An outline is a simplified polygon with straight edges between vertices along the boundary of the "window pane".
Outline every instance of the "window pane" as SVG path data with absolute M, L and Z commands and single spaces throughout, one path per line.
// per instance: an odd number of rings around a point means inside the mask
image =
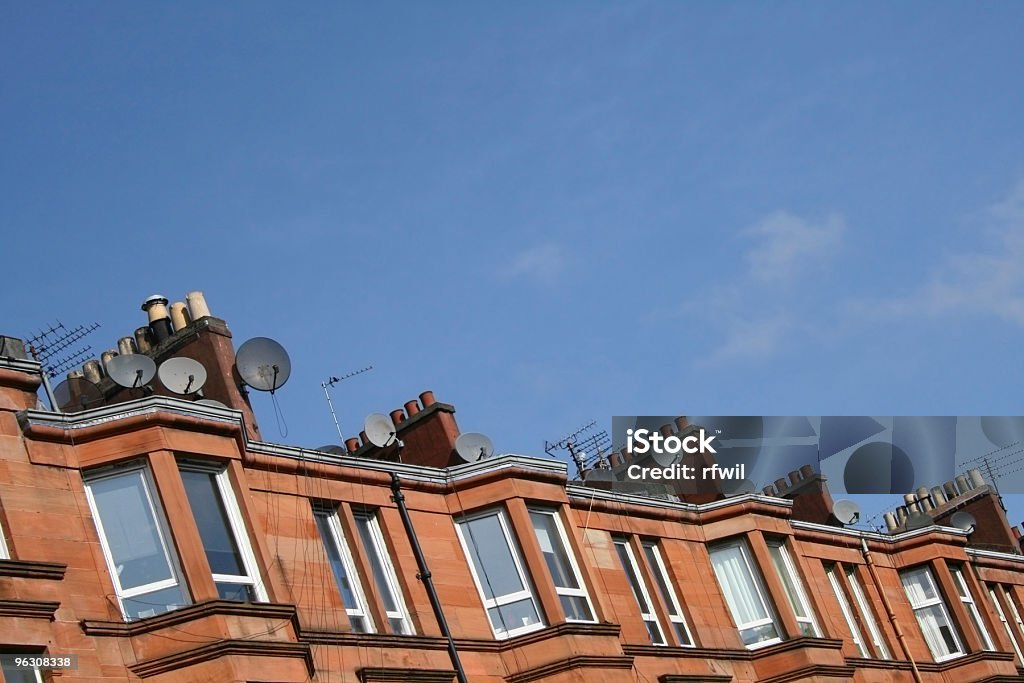
M 555 586 L 564 588 L 579 589 L 579 584 L 572 569 L 570 562 L 558 531 L 554 517 L 550 514 L 535 512 L 531 512 L 530 515 L 538 541 Z
M 174 578 L 174 573 L 163 545 L 161 533 L 152 507 L 148 499 L 142 471 L 135 471 L 124 474 L 95 480 L 89 484 L 122 591 Z
M 936 591 L 929 572 L 923 568 L 909 571 L 902 575 L 904 585 L 911 603 L 916 605 L 939 598 Z
M 354 608 L 358 605 L 349 576 L 332 531 L 330 527 L 328 514 L 317 511 L 314 516 L 323 541 L 326 553 L 339 589 L 343 604 L 348 608 Z
M 620 559 L 621 563 L 626 574 L 632 591 L 637 603 L 641 608 L 641 612 L 645 614 L 651 614 L 652 607 L 648 602 L 641 590 L 639 581 L 639 577 L 635 573 L 629 552 L 625 543 L 621 542 L 615 542 L 615 547 Z
M 532 598 L 527 598 L 512 603 L 489 609 L 488 613 L 495 630 L 501 632 L 514 630 L 541 623 Z
M 221 582 L 216 582 L 215 585 L 217 589 L 219 597 L 226 600 L 233 600 L 247 602 L 253 602 L 257 600 L 252 586 L 248 584 L 244 584 Z
M 188 602 L 184 599 L 180 585 L 167 588 L 129 598 L 122 598 L 121 602 L 129 620 L 146 618 L 182 607 Z
M 466 543 L 478 572 L 480 583 L 486 599 L 518 592 L 526 590 L 519 576 L 514 559 L 501 526 L 497 515 L 488 515 L 467 521 L 464 525 L 467 532 Z
M 937 658 L 960 652 L 954 633 L 941 605 L 934 605 L 918 610 L 917 614 L 926 640 Z
M 586 598 L 578 596 L 560 595 L 560 601 L 567 620 L 576 621 L 589 621 L 594 620 L 588 604 Z
M 38 673 L 34 670 L 16 669 L 4 662 L 2 670 L 5 683 L 38 683 L 41 679 Z M 42 656 L 37 653 L 29 656 Z
M 370 518 L 362 515 L 356 515 L 356 524 L 370 563 L 375 583 L 387 612 L 397 612 L 399 608 L 395 597 L 389 584 L 387 575 L 373 537 Z
M 247 573 L 244 567 L 216 481 L 216 473 L 183 469 L 181 475 L 212 573 L 246 577 Z
M 712 549 L 711 554 L 713 568 L 743 642 L 748 646 L 779 638 L 779 633 L 761 596 L 756 581 L 747 563 L 740 545 L 731 545 Z
M 782 583 L 787 597 L 800 624 L 801 631 L 804 635 L 813 636 L 817 635 L 808 606 L 801 587 L 798 583 L 800 579 L 795 573 L 795 568 L 791 566 L 791 559 L 786 548 L 781 545 L 769 544 L 769 553 Z

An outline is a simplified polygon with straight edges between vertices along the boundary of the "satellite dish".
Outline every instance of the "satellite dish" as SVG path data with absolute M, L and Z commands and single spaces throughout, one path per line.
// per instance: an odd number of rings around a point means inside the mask
M 494 452 L 494 448 L 493 443 L 490 438 L 481 433 L 464 433 L 457 438 L 455 444 L 456 452 L 467 462 L 471 462 L 486 459 L 492 456 Z
M 200 404 L 212 406 L 214 407 L 227 409 L 229 407 L 222 402 L 212 399 L 205 398 L 195 401 L 195 403 Z
M 397 429 L 394 423 L 390 417 L 385 414 L 374 413 L 367 416 L 364 423 L 364 430 L 370 442 L 374 445 L 381 448 L 388 446 L 397 441 L 396 435 Z
M 236 353 L 235 365 L 239 375 L 247 386 L 257 390 L 273 392 L 285 384 L 290 375 L 291 367 L 289 356 L 283 347 L 272 339 L 264 337 L 255 337 L 245 342 Z
M 54 394 L 58 409 L 64 412 L 77 412 L 101 405 L 104 400 L 104 396 L 95 385 L 80 375 L 67 378 L 55 387 Z
M 315 449 L 317 451 L 335 455 L 348 455 L 348 450 L 336 444 L 328 444 Z
M 728 497 L 751 494 L 755 492 L 756 488 L 755 484 L 749 479 L 736 480 L 726 479 L 722 481 L 722 492 Z
M 206 369 L 198 361 L 185 357 L 176 357 L 167 360 L 160 365 L 157 373 L 162 384 L 170 391 L 177 394 L 186 395 L 198 392 L 206 382 L 207 376 Z
M 109 377 L 120 386 L 128 388 L 139 388 L 149 383 L 154 377 L 157 371 L 156 364 L 149 356 L 134 353 L 115 356 L 107 362 L 106 369 Z
M 854 501 L 846 499 L 835 501 L 832 511 L 832 515 L 843 525 L 848 525 L 856 523 L 860 518 L 860 508 Z
M 618 481 L 614 473 L 611 469 L 603 468 L 593 468 L 586 472 L 584 476 L 584 482 L 611 482 Z
M 967 531 L 970 535 L 976 528 L 977 522 L 974 516 L 970 513 L 964 510 L 954 512 L 949 521 L 952 526 Z
M 909 531 L 924 528 L 933 525 L 934 521 L 932 517 L 925 513 L 917 511 L 912 511 L 908 517 L 905 526 L 906 530 Z

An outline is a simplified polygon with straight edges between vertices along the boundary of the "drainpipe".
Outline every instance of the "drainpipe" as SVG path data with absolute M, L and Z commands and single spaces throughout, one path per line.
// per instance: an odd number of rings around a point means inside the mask
M 861 538 L 861 545 L 862 553 L 866 561 L 871 578 L 886 610 L 887 616 L 895 632 L 903 653 L 911 665 L 914 679 L 917 683 L 923 683 L 919 670 L 906 642 L 906 638 L 898 622 L 895 614 L 878 577 L 876 567 L 871 556 L 866 539 Z
M 405 497 L 401 489 L 401 482 L 398 474 L 393 472 L 391 476 L 391 489 L 393 493 L 392 497 L 398 508 L 405 530 L 410 541 L 419 571 L 418 577 L 423 583 L 442 634 L 447 641 L 449 655 L 457 676 L 459 683 L 469 683 L 461 664 L 457 650 L 432 581 L 432 576 L 425 559 L 405 503 Z

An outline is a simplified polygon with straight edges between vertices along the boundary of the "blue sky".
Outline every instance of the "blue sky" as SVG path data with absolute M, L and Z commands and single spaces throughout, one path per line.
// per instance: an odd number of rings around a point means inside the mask
M 0 289 L 1 333 L 23 336 L 54 320 L 103 323 L 93 342 L 101 350 L 145 321 L 138 304 L 154 291 L 176 299 L 199 288 L 239 340 L 271 335 L 291 350 L 295 373 L 279 397 L 289 435 L 277 434 L 268 400 L 256 401 L 267 438 L 314 447 L 336 439 L 319 382 L 372 363 L 376 368 L 334 391 L 346 436 L 356 431 L 365 413 L 393 409 L 428 387 L 457 408 L 461 428 L 490 434 L 501 450 L 541 454 L 543 441 L 614 414 L 1020 414 L 1021 332 L 1024 325 L 1024 92 L 1024 8 L 1015 3 L 849 4 L 831 3 L 152 3 L 0 4 L 0 218 L 5 286 Z

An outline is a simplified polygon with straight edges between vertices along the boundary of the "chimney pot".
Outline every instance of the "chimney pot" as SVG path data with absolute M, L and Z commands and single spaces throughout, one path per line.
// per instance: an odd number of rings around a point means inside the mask
M 972 489 L 981 487 L 986 484 L 984 477 L 982 475 L 980 470 L 976 468 L 968 469 L 967 475 L 969 482 L 972 485 Z
M 659 432 L 661 436 L 666 437 L 670 436 L 675 433 L 672 424 L 664 424 L 659 428 Z
M 95 359 L 92 359 L 85 362 L 82 367 L 82 372 L 85 379 L 94 384 L 99 384 L 103 378 L 103 374 L 101 362 Z
M 173 331 L 167 307 L 168 299 L 158 294 L 154 294 L 147 298 L 142 305 L 142 310 L 147 313 L 149 324 L 154 334 L 157 344 L 161 343 L 172 335 Z
M 118 351 L 120 355 L 129 355 L 137 352 L 137 347 L 135 338 L 131 336 L 124 337 L 121 337 L 118 341 Z
M 908 511 L 918 511 L 919 509 L 917 502 L 917 495 L 914 493 L 904 494 L 904 500 Z
M 785 479 L 782 478 L 775 480 L 774 485 L 776 489 L 780 495 L 788 488 L 788 483 Z
M 898 524 L 895 515 L 891 512 L 886 512 L 883 516 L 886 526 L 889 532 L 894 532 L 898 528 Z
M 909 516 L 908 510 L 906 506 L 902 506 L 896 509 L 896 516 L 898 521 L 898 525 L 904 524 L 907 520 Z
M 964 475 L 957 475 L 954 480 L 957 488 L 960 493 L 965 494 L 967 493 L 972 489 L 967 479 Z
M 355 437 L 352 437 L 345 440 L 345 446 L 349 453 L 353 453 L 357 451 L 360 447 L 360 443 L 359 439 Z
M 414 416 L 420 412 L 419 404 L 417 400 L 412 400 L 404 403 L 404 408 L 407 414 L 410 418 Z
M 623 456 L 619 453 L 612 453 L 609 458 L 610 463 L 613 468 L 623 464 Z
M 946 495 L 947 500 L 951 500 L 957 497 L 959 493 L 954 482 L 948 481 L 943 484 L 943 489 Z
M 190 323 L 189 314 L 185 303 L 181 302 L 176 302 L 170 305 L 170 313 L 172 328 L 175 333 L 187 327 Z
M 685 416 L 679 416 L 674 419 L 674 423 L 676 427 L 677 431 L 683 431 L 689 426 L 689 422 Z
M 368 436 L 365 431 L 361 431 L 359 435 L 361 442 L 364 446 L 367 445 L 371 445 L 371 443 L 368 438 Z
M 422 392 L 419 396 L 420 401 L 424 409 L 425 409 L 435 404 L 436 400 L 432 391 L 429 390 Z
M 401 409 L 395 409 L 390 412 L 390 417 L 392 421 L 397 425 L 401 423 L 405 420 L 405 412 Z
M 790 481 L 793 485 L 800 483 L 802 479 L 801 475 L 799 471 L 795 470 L 788 473 Z
M 774 487 L 771 485 L 767 485 L 762 489 L 762 493 L 767 496 L 771 497 L 775 497 L 776 493 Z
M 134 333 L 135 342 L 139 352 L 142 353 L 147 353 L 152 350 L 153 346 L 152 341 L 152 334 L 149 326 L 137 328 Z
M 186 300 L 190 316 L 192 321 L 205 317 L 212 316 L 202 291 L 191 291 L 186 294 Z
M 815 470 L 811 464 L 805 464 L 799 470 L 802 476 L 806 479 L 815 476 Z
M 940 506 L 947 502 L 947 500 L 941 487 L 937 486 L 931 489 L 930 493 L 936 507 Z
M 105 372 L 105 370 L 107 365 L 111 359 L 119 355 L 117 350 L 113 349 L 108 349 L 101 353 L 101 361 Z
M 1015 526 L 1011 528 L 1015 539 L 1019 541 L 1022 537 L 1022 532 L 1020 528 L 1016 526 Z

